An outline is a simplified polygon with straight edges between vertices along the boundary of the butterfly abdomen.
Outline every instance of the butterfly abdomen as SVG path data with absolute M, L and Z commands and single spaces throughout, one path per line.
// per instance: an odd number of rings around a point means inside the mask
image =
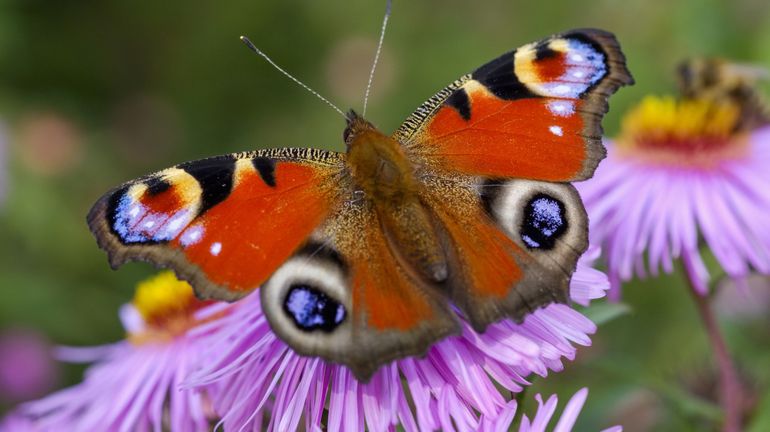
M 424 277 L 433 282 L 443 282 L 448 277 L 448 266 L 447 259 L 439 241 L 434 227 L 422 203 L 418 199 L 398 203 L 396 206 L 376 210 L 383 229 L 397 255 L 410 267 L 414 268 Z

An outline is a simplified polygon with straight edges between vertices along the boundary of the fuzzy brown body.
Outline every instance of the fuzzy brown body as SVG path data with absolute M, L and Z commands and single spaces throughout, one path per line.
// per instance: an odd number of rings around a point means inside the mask
M 433 282 L 441 282 L 446 279 L 448 271 L 446 255 L 442 249 L 436 229 L 426 208 L 420 200 L 420 188 L 425 186 L 415 178 L 414 166 L 405 153 L 402 145 L 392 138 L 382 133 L 369 123 L 351 111 L 351 119 L 346 130 L 347 158 L 349 170 L 355 184 L 372 204 L 382 227 L 394 251 L 408 267 L 414 269 L 422 276 Z

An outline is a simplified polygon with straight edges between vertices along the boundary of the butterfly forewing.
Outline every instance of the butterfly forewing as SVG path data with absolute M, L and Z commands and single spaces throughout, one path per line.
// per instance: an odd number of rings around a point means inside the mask
M 605 154 L 601 141 L 601 119 L 607 110 L 607 98 L 621 86 L 633 83 L 614 35 L 602 31 L 589 29 L 572 31 L 529 44 L 505 54 L 458 80 L 435 95 L 415 111 L 394 134 L 423 166 L 439 171 L 499 178 L 522 178 L 550 181 L 573 181 L 589 178 Z
M 115 267 L 132 260 L 149 261 L 161 267 L 171 267 L 182 278 L 190 281 L 200 297 L 230 300 L 238 298 L 256 288 L 306 240 L 334 207 L 339 198 L 337 180 L 343 166 L 340 154 L 310 149 L 281 149 L 228 155 L 185 163 L 125 184 L 103 196 L 94 206 L 88 216 L 89 225 L 100 246 L 108 252 L 111 265 Z

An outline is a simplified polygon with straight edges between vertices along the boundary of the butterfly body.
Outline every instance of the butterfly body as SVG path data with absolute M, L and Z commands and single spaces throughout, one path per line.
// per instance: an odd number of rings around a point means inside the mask
M 408 356 L 424 354 L 438 340 L 461 331 L 463 318 L 479 333 L 504 317 L 519 321 L 537 309 L 553 302 L 567 302 L 570 277 L 587 243 L 587 219 L 580 197 L 569 183 L 590 177 L 605 153 L 601 140 L 600 118 L 607 110 L 607 98 L 621 86 L 633 83 L 616 40 L 609 33 L 590 29 L 569 31 L 513 50 L 455 81 L 425 102 L 390 136 L 379 131 L 370 123 L 351 111 L 344 133 L 345 154 L 311 149 L 273 149 L 233 154 L 182 164 L 123 184 L 100 198 L 88 215 L 89 226 L 114 267 L 133 259 L 173 268 L 180 277 L 190 281 L 199 297 L 233 301 L 258 288 L 263 311 L 277 335 L 298 353 L 347 365 L 364 382 L 385 363 Z
M 350 173 L 356 190 L 361 192 L 364 199 L 370 200 L 384 232 L 397 255 L 409 266 L 415 267 L 417 272 L 435 282 L 440 282 L 446 279 L 448 270 L 445 256 L 429 214 L 420 200 L 420 195 L 424 186 L 416 177 L 416 168 L 406 154 L 403 146 L 393 138 L 385 135 L 351 111 L 345 135 L 347 139 L 347 169 Z

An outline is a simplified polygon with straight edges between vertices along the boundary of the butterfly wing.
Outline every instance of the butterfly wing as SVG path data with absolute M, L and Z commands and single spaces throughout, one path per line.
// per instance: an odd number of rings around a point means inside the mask
M 506 317 L 519 321 L 538 308 L 554 302 L 567 303 L 569 282 L 579 257 L 587 247 L 587 217 L 576 190 L 569 184 L 524 180 L 488 180 L 470 177 L 456 177 L 452 179 L 431 179 L 432 187 L 425 190 L 422 199 L 433 212 L 444 230 L 449 251 L 455 251 L 450 258 L 450 272 L 445 289 L 455 305 L 459 307 L 476 331 L 483 332 L 488 325 Z
M 420 164 L 435 170 L 499 178 L 519 178 L 565 182 L 590 178 L 605 152 L 601 142 L 601 119 L 608 109 L 607 98 L 621 86 L 633 83 L 618 44 L 613 35 L 604 31 L 588 29 L 572 31 L 529 44 L 505 54 L 456 81 L 432 97 L 414 112 L 393 135 Z
M 444 295 L 407 268 L 394 253 L 370 202 L 346 202 L 324 226 L 313 234 L 309 242 L 276 271 L 260 291 L 264 311 L 274 331 L 296 351 L 302 354 L 322 357 L 330 361 L 347 365 L 360 380 L 367 381 L 379 367 L 397 358 L 414 355 L 423 355 L 435 341 L 461 330 Z
M 449 296 L 478 331 L 506 316 L 520 321 L 527 314 L 549 303 L 567 301 L 570 280 L 578 259 L 587 246 L 587 217 L 579 196 L 568 182 L 590 178 L 605 153 L 601 140 L 601 119 L 608 109 L 607 98 L 621 86 L 633 83 L 614 35 L 598 30 L 575 30 L 526 45 L 502 56 L 461 78 L 435 95 L 414 112 L 394 134 L 418 165 L 418 175 L 426 185 L 421 197 L 444 229 L 449 251 L 454 251 L 448 282 Z
M 104 195 L 92 208 L 87 219 L 100 247 L 108 252 L 110 264 L 114 268 L 128 261 L 138 260 L 149 261 L 157 266 L 171 268 L 183 279 L 190 281 L 200 297 L 234 301 L 260 285 L 288 258 L 301 246 L 315 229 L 323 223 L 340 198 L 339 178 L 344 167 L 341 154 L 311 149 L 274 149 L 221 156 L 182 164 L 124 184 Z

